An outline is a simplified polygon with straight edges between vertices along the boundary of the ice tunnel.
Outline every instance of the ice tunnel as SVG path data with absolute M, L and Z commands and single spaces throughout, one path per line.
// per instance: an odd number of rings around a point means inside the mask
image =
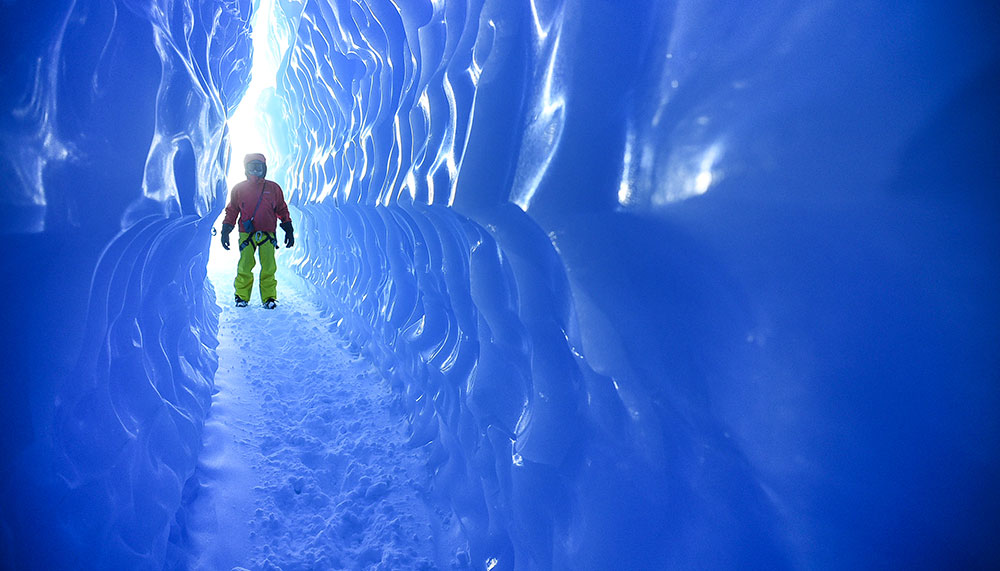
M 686 0 L 275 0 L 270 31 L 279 68 L 257 111 L 275 172 L 294 209 L 299 244 L 282 258 L 323 297 L 330 325 L 354 340 L 400 396 L 412 446 L 427 450 L 434 486 L 459 519 L 476 569 L 989 568 L 1000 560 L 993 534 L 1000 526 L 1000 253 L 1000 13 L 978 1 L 871 2 Z M 205 271 L 213 225 L 225 203 L 232 142 L 226 123 L 251 81 L 253 1 L 249 0 L 42 0 L 1 3 L 0 203 L 5 211 L 2 438 L 0 477 L 0 566 L 11 569 L 161 569 L 169 566 L 213 393 L 219 309 Z

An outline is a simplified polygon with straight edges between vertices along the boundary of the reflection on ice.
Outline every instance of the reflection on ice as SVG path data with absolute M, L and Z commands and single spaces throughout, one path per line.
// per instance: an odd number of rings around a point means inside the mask
M 653 200 L 654 205 L 661 206 L 695 196 L 701 195 L 708 191 L 713 183 L 718 181 L 722 176 L 721 170 L 715 167 L 721 156 L 723 146 L 721 142 L 716 142 L 703 151 L 699 150 L 692 152 L 692 156 L 688 156 L 682 151 L 677 151 L 672 158 L 663 177 L 663 188 L 658 191 Z
M 827 7 L 824 20 L 787 15 L 818 13 L 807 5 L 738 6 L 734 3 L 472 2 L 395 4 L 360 2 L 349 15 L 320 5 L 307 4 L 278 94 L 287 127 L 272 133 L 288 164 L 306 235 L 291 264 L 327 294 L 332 317 L 357 339 L 402 394 L 411 422 L 411 442 L 431 450 L 433 472 L 471 537 L 473 559 L 500 568 L 566 568 L 817 567 L 873 564 L 864 549 L 893 528 L 874 513 L 901 516 L 912 505 L 895 497 L 900 482 L 927 491 L 938 481 L 918 456 L 899 452 L 888 464 L 872 460 L 898 440 L 955 450 L 928 425 L 900 422 L 956 390 L 934 384 L 957 361 L 909 352 L 910 322 L 925 322 L 923 301 L 970 294 L 956 267 L 945 290 L 934 292 L 893 278 L 941 255 L 921 220 L 932 212 L 910 202 L 906 211 L 873 182 L 873 173 L 913 169 L 889 149 L 904 142 L 902 131 L 872 133 L 862 139 L 896 141 L 862 148 L 857 134 L 874 125 L 902 126 L 927 114 L 933 94 L 909 90 L 869 108 L 835 93 L 847 88 L 861 102 L 886 89 L 887 74 L 871 74 L 873 43 L 900 42 L 932 57 L 888 66 L 971 67 L 974 40 L 941 61 L 938 40 L 962 28 L 941 29 L 928 11 L 899 29 L 876 24 L 898 19 L 892 10 L 860 14 L 852 6 Z M 964 448 L 952 476 L 968 478 L 970 457 Z M 891 244 L 920 242 L 923 253 L 902 255 Z M 872 25 L 848 39 L 835 39 L 860 19 Z M 901 359 L 893 373 L 872 355 L 885 353 Z M 944 342 L 932 326 L 916 335 L 925 342 Z M 768 331 L 767 342 L 746 343 L 747 331 Z M 923 390 L 893 400 L 917 376 Z M 930 505 L 918 508 L 927 523 L 941 520 Z M 881 283 L 893 282 L 893 302 L 886 305 Z M 957 392 L 977 391 L 970 375 Z M 952 494 L 955 506 L 978 495 Z M 971 210 L 965 223 L 984 228 Z M 981 319 L 968 314 L 962 332 Z M 852 78 L 846 87 L 831 68 Z M 890 434 L 884 425 L 911 427 Z M 962 73 L 945 73 L 956 86 Z
M 258 3 L 275 23 L 254 51 L 272 70 L 249 79 L 251 1 L 60 2 L 6 2 L 0 33 L 18 46 L 4 62 L 0 139 L 10 283 L 5 381 L 0 551 L 7 567 L 163 568 L 183 545 L 184 509 L 212 388 L 217 308 L 205 278 L 211 224 L 224 203 L 229 153 L 261 131 L 274 173 L 299 211 L 296 246 L 282 257 L 324 295 L 328 319 L 353 337 L 398 391 L 409 424 L 409 443 L 429 451 L 432 493 L 451 503 L 473 545 L 461 560 L 491 569 L 984 567 L 1000 558 L 987 532 L 998 525 L 998 388 L 997 220 L 997 21 L 971 0 L 894 5 L 801 2 L 541 0 L 371 0 Z M 245 92 L 259 95 L 250 120 L 223 123 Z

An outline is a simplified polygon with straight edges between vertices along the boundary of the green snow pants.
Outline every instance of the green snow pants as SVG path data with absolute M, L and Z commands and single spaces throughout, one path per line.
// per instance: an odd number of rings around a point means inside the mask
M 255 243 L 253 239 L 240 251 L 240 258 L 234 283 L 236 295 L 245 300 L 249 300 L 253 285 L 253 275 L 252 271 L 255 266 L 255 251 L 257 251 L 261 262 L 261 268 L 259 280 L 259 286 L 261 302 L 265 302 L 269 299 L 277 299 L 277 288 L 275 254 L 275 248 L 270 239 L 264 239 L 261 243 Z M 239 237 L 241 245 L 250 235 L 240 231 Z

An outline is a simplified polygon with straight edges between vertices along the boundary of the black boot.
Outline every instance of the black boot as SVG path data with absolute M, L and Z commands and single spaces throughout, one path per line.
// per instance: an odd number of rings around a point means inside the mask
M 248 302 L 237 295 L 235 297 L 235 306 L 238 307 L 247 307 L 248 303 Z
M 272 298 L 269 298 L 268 300 L 263 303 L 264 307 L 268 309 L 274 309 L 277 307 L 277 303 L 276 299 Z

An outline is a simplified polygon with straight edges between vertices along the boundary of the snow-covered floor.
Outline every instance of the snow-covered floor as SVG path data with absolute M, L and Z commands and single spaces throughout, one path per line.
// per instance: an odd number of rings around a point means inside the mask
M 455 517 L 430 503 L 424 453 L 405 445 L 405 418 L 387 384 L 351 344 L 329 328 L 308 285 L 279 262 L 279 309 L 270 311 L 261 307 L 256 288 L 249 308 L 234 308 L 232 286 L 238 254 L 214 245 L 209 271 L 221 307 L 219 363 L 212 409 L 206 424 L 197 475 L 201 484 L 186 513 L 190 568 L 228 571 L 232 569 L 451 569 L 468 560 Z

